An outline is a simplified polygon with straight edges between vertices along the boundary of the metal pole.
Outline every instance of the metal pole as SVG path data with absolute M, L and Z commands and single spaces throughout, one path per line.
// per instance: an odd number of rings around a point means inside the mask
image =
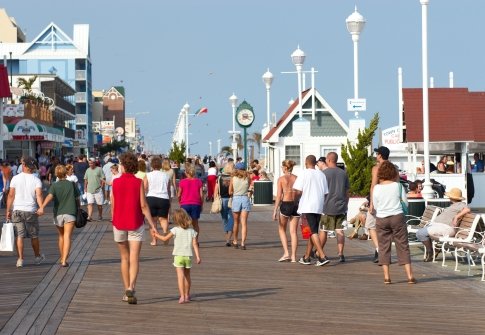
M 300 65 L 295 66 L 297 67 L 298 84 L 299 102 L 299 118 L 302 118 L 302 77 L 301 79 L 302 66 Z
M 186 148 L 185 153 L 187 159 L 189 155 L 189 144 L 188 127 L 188 111 L 187 109 L 183 109 L 185 110 L 185 140 Z
M 247 159 L 247 129 L 245 126 L 244 131 L 243 143 L 244 145 L 244 164 L 247 170 L 248 165 L 247 162 L 248 162 Z
M 236 162 L 237 156 L 237 150 L 236 139 L 235 122 L 235 118 L 236 106 L 234 103 L 232 106 L 232 145 L 233 157 Z
M 427 25 L 427 12 L 429 0 L 420 0 L 422 7 L 422 83 L 423 119 L 423 142 L 424 158 L 425 180 L 422 192 L 423 198 L 433 198 L 434 193 L 430 179 L 430 168 L 429 145 L 429 110 L 428 87 L 428 56 Z
M 359 96 L 358 77 L 358 43 L 359 35 L 357 34 L 353 34 L 352 37 L 354 49 L 354 97 L 356 100 Z

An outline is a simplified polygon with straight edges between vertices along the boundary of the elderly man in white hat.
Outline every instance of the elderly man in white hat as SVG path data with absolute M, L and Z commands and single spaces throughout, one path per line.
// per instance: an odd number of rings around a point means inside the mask
M 430 262 L 433 256 L 431 251 L 432 249 L 432 243 L 429 236 L 437 237 L 446 236 L 453 236 L 457 233 L 455 228 L 459 223 L 463 216 L 471 211 L 463 201 L 462 193 L 459 188 L 453 188 L 444 194 L 451 200 L 451 205 L 443 210 L 443 212 L 439 214 L 433 222 L 417 231 L 416 234 L 417 239 L 423 243 L 426 248 L 427 253 L 424 262 Z

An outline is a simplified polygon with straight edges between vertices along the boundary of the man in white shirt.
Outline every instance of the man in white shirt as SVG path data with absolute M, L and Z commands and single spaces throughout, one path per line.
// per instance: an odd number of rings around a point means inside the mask
M 114 164 L 111 157 L 109 156 L 106 163 L 103 167 L 102 169 L 106 179 L 105 180 L 106 182 L 104 187 L 105 193 L 105 199 L 104 204 L 108 204 L 109 203 L 108 199 L 110 199 L 111 186 L 112 178 L 112 173 L 111 168 Z
M 32 173 L 36 170 L 36 162 L 32 157 L 27 157 L 22 160 L 22 172 L 12 178 L 7 203 L 6 219 L 13 221 L 16 238 L 16 245 L 18 254 L 17 267 L 23 267 L 24 245 L 23 241 L 24 237 L 30 237 L 35 257 L 35 264 L 39 264 L 45 260 L 45 256 L 40 253 L 39 232 L 38 214 L 43 214 L 37 210 L 43 203 L 42 184 L 39 178 Z
M 297 212 L 306 217 L 312 234 L 308 242 L 305 254 L 298 262 L 305 265 L 311 265 L 310 256 L 313 246 L 317 249 L 318 255 L 316 266 L 321 266 L 330 262 L 326 257 L 319 240 L 319 224 L 325 200 L 325 196 L 328 192 L 328 187 L 325 175 L 319 170 L 315 170 L 316 158 L 314 155 L 308 155 L 305 160 L 305 170 L 300 172 L 293 186 L 300 198 Z

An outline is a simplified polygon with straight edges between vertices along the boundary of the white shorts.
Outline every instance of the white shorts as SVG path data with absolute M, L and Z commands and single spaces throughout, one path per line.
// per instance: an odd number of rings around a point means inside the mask
M 87 198 L 87 202 L 88 204 L 92 204 L 96 203 L 98 205 L 103 205 L 104 201 L 104 199 L 103 190 L 101 189 L 96 193 L 86 193 Z
M 138 229 L 133 231 L 119 230 L 115 227 L 113 226 L 114 241 L 117 242 L 133 241 L 137 241 L 141 242 L 145 240 L 145 226 L 143 223 Z
M 365 228 L 370 229 L 376 229 L 376 217 L 370 213 L 368 213 L 366 217 L 365 226 Z

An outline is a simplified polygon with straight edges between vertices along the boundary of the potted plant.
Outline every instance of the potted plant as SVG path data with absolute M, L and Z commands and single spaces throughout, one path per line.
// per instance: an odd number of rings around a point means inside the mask
M 372 168 L 375 164 L 375 160 L 372 155 L 372 141 L 378 127 L 379 115 L 376 113 L 371 120 L 369 126 L 362 131 L 359 131 L 356 143 L 352 144 L 348 139 L 346 145 L 342 145 L 341 154 L 344 161 L 349 178 L 350 184 L 350 193 L 351 197 L 349 201 L 348 218 L 355 216 L 357 213 L 361 204 L 365 201 L 365 197 L 369 195 L 372 177 L 371 174 Z

